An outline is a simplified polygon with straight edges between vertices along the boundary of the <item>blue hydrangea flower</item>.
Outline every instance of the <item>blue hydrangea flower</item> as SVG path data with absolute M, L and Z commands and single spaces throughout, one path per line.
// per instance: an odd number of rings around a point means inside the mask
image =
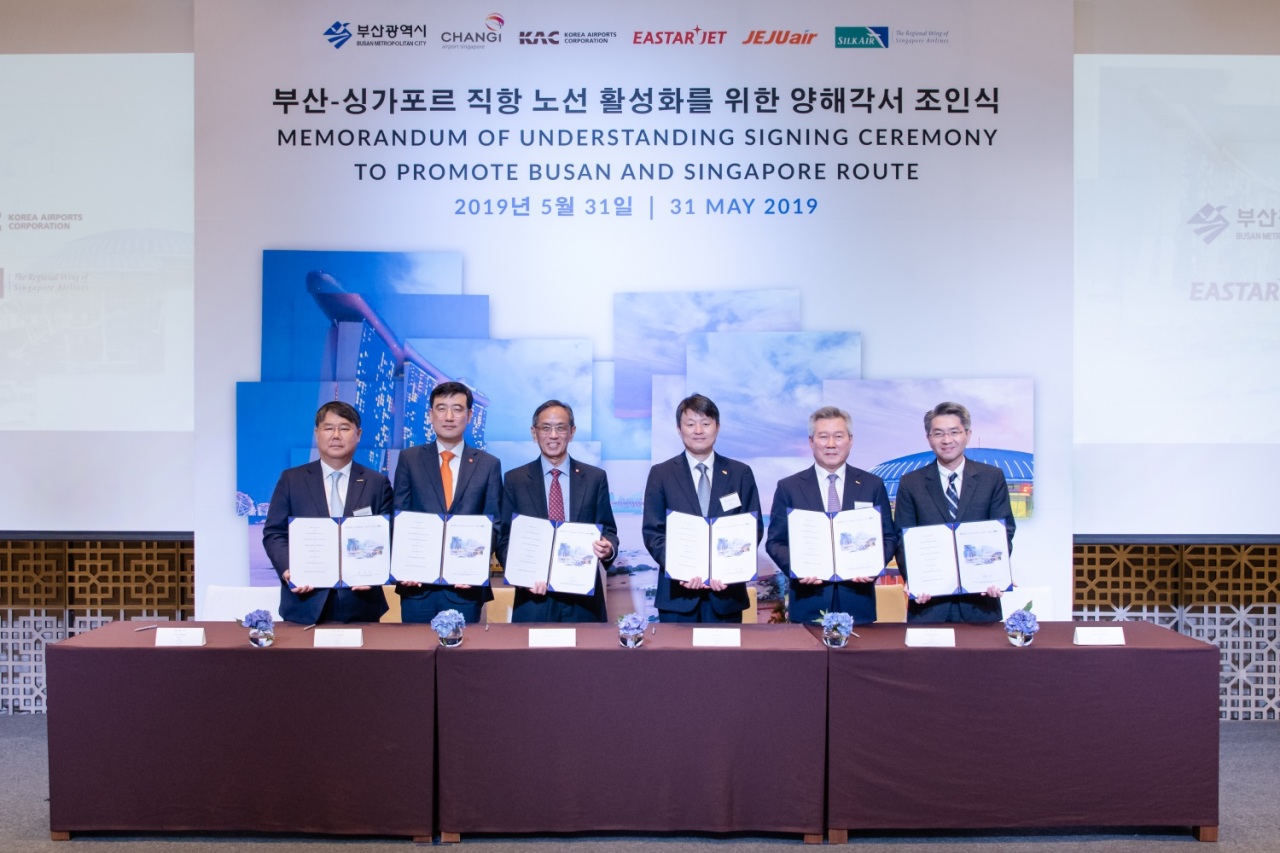
M 852 617 L 847 613 L 840 612 L 836 613 L 829 613 L 823 612 L 822 617 L 822 627 L 825 632 L 833 632 L 845 637 L 849 636 L 852 632 L 854 623 Z
M 633 612 L 620 617 L 617 621 L 620 633 L 633 634 L 643 633 L 647 624 L 647 619 L 637 612 Z
M 241 620 L 241 624 L 246 628 L 263 632 L 271 632 L 273 629 L 273 618 L 270 612 L 266 610 L 260 609 L 249 613 Z
M 450 609 L 438 613 L 431 621 L 431 628 L 439 635 L 449 635 L 461 630 L 465 624 L 465 620 L 461 613 L 454 609 Z

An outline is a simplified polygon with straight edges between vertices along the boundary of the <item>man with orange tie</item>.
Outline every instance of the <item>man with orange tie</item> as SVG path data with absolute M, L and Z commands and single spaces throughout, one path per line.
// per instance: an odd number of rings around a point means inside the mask
M 439 514 L 491 516 L 495 521 L 501 517 L 502 466 L 496 457 L 465 444 L 462 436 L 472 416 L 473 394 L 465 384 L 450 381 L 438 384 L 431 392 L 429 418 L 436 437 L 436 441 L 405 450 L 400 455 L 395 476 L 394 509 Z M 401 613 L 403 622 L 428 623 L 439 612 L 450 609 L 459 610 L 468 624 L 479 622 L 483 603 L 494 598 L 490 586 L 449 585 L 402 582 L 395 589 L 401 597 Z

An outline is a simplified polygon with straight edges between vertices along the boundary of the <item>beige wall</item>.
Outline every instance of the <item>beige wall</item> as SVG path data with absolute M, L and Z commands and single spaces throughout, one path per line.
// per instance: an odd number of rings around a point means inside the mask
M 194 0 L 0 0 L 0 53 L 16 54 L 41 53 L 189 53 L 194 50 Z

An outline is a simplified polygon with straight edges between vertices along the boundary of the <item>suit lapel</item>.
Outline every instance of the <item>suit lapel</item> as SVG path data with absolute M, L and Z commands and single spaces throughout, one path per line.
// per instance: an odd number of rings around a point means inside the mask
M 942 488 L 936 461 L 931 461 L 928 466 L 926 480 L 926 490 L 938 509 L 940 516 L 944 521 L 950 519 L 950 513 L 949 506 Z
M 842 505 L 843 510 L 856 509 L 856 503 L 860 498 L 862 490 L 862 484 L 858 478 L 864 473 L 846 463 L 844 470 L 845 481 Z
M 981 473 L 970 460 L 966 458 L 965 471 L 960 481 L 960 494 L 957 511 L 957 522 L 965 519 L 968 508 L 974 493 L 977 489 L 982 479 Z
M 700 507 L 697 495 L 696 484 L 688 464 L 688 457 L 682 452 L 681 454 L 669 462 L 673 469 L 672 474 L 679 490 L 683 496 L 687 506 L 692 507 L 690 514 L 696 515 L 700 513 Z
M 361 499 L 366 483 L 367 469 L 353 463 L 350 474 L 346 499 L 344 506 L 344 517 L 351 516 L 355 510 L 361 508 Z
M 800 484 L 800 495 L 802 506 L 797 508 L 812 508 L 817 511 L 825 512 L 827 503 L 825 495 L 819 485 L 815 468 L 810 468 L 803 474 Z M 848 492 L 846 487 L 846 497 Z
M 527 478 L 526 489 L 528 500 L 535 509 L 534 516 L 541 518 L 549 518 L 549 511 L 544 480 L 544 475 L 540 458 L 528 467 L 529 477 Z
M 425 474 L 426 480 L 430 485 L 437 499 L 437 506 L 445 507 L 445 499 L 443 487 L 443 482 L 440 472 L 440 460 L 438 442 L 432 442 L 427 445 L 422 458 L 422 463 L 426 469 Z
M 721 498 L 736 491 L 738 487 L 737 478 L 731 479 L 728 467 L 723 459 L 716 454 L 711 460 L 714 465 L 711 489 L 710 512 L 711 516 L 723 515 Z
M 585 490 L 585 475 L 580 464 L 569 456 L 568 461 L 570 484 L 570 505 L 567 517 L 568 521 L 576 521 L 581 517 L 581 513 Z

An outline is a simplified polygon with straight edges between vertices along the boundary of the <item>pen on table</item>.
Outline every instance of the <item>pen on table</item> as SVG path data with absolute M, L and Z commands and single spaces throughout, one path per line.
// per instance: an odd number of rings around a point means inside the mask
M 151 624 L 140 627 L 134 629 L 134 632 L 139 632 L 149 630 L 157 629 L 159 624 Z
M 308 631 L 316 627 L 318 623 L 314 623 L 307 626 L 302 629 L 304 631 Z

